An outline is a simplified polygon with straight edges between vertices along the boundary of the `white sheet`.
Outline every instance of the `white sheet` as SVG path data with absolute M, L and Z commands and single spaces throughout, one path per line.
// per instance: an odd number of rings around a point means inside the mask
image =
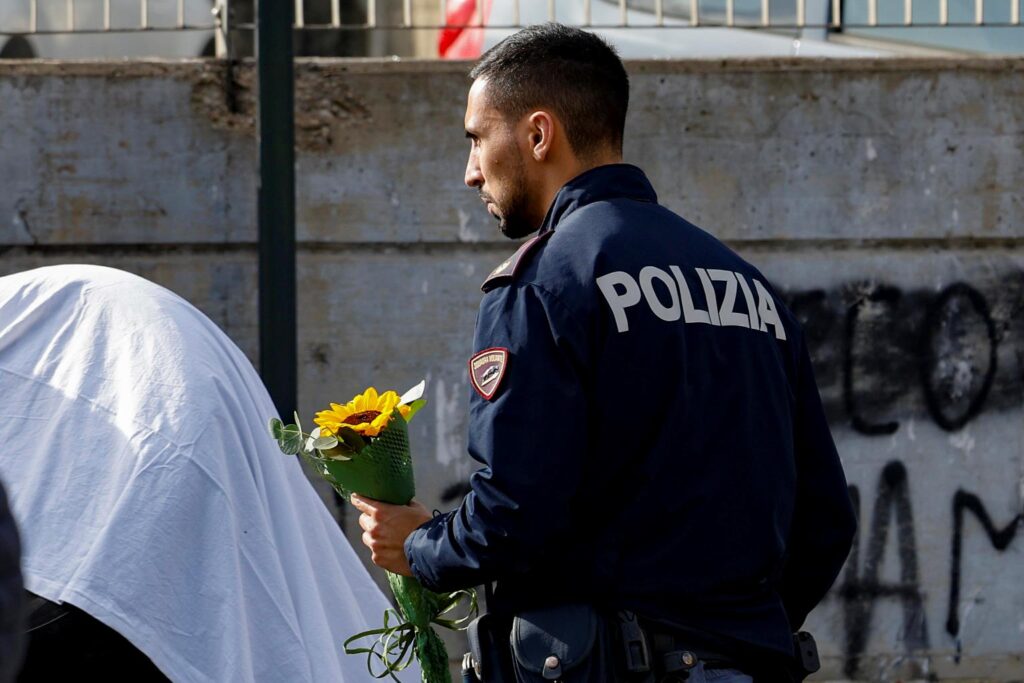
M 159 286 L 121 271 L 93 266 L 54 266 L 0 278 L 0 478 L 6 483 L 23 536 L 26 588 L 48 599 L 77 605 L 127 637 L 173 681 L 367 681 L 364 657 L 343 655 L 341 644 L 350 634 L 380 625 L 386 601 L 292 458 L 281 454 L 263 426 L 275 409 L 251 364 L 225 334 L 190 304 Z M 402 679 L 418 681 L 418 672 L 409 672 Z

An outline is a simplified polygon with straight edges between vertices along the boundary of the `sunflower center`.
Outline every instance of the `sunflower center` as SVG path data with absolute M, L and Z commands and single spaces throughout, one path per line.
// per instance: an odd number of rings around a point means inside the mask
M 352 414 L 343 421 L 344 424 L 357 425 L 364 423 L 370 423 L 382 413 L 379 411 L 371 410 L 361 412 Z

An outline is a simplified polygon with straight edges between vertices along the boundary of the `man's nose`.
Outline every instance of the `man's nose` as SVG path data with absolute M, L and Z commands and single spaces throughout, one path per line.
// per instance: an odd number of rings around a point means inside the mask
M 471 188 L 480 188 L 483 183 L 483 176 L 480 170 L 475 154 L 471 153 L 468 160 L 466 168 L 464 181 L 467 186 Z

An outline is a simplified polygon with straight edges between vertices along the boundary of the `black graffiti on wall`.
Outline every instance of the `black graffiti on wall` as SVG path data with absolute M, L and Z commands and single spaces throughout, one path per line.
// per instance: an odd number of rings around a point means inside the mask
M 861 538 L 856 538 L 838 590 L 838 597 L 842 601 L 845 636 L 845 652 L 844 673 L 852 679 L 857 676 L 871 631 L 873 614 L 880 599 L 896 599 L 900 601 L 903 615 L 902 640 L 908 652 L 923 650 L 929 646 L 929 640 L 919 573 L 916 537 L 906 469 L 902 463 L 895 461 L 887 464 L 880 475 L 869 526 L 863 564 L 861 560 Z M 889 533 L 893 527 L 896 536 L 900 568 L 900 577 L 898 582 L 884 582 L 879 578 Z M 850 495 L 859 518 L 861 512 L 859 488 L 850 486 Z
M 964 518 L 965 511 L 971 512 L 980 524 L 993 548 L 1001 552 L 1005 551 L 1016 536 L 1019 527 L 1024 518 L 1021 514 L 1016 515 L 1007 525 L 1000 529 L 996 527 L 980 498 L 976 495 L 959 489 L 954 495 L 952 507 L 953 519 L 950 571 L 950 588 L 946 631 L 955 638 L 960 634 L 959 606 L 962 575 L 962 557 Z
M 827 291 L 822 289 L 787 293 L 786 301 L 803 326 L 831 423 L 846 422 L 863 435 L 889 435 L 900 429 L 901 419 L 924 413 L 943 429 L 953 431 L 962 428 L 986 409 L 1009 410 L 1019 408 L 1024 389 L 1024 273 L 1015 273 L 981 289 L 960 281 L 935 292 L 921 290 L 905 291 L 884 283 L 852 283 Z
M 882 600 L 898 600 L 903 608 L 900 639 L 907 654 L 921 653 L 929 647 L 929 637 L 924 608 L 927 597 L 921 587 L 916 536 L 907 469 L 898 460 L 885 464 L 878 481 L 871 517 L 868 521 L 866 545 L 856 538 L 836 593 L 842 605 L 845 636 L 844 649 L 844 674 L 853 679 L 864 673 L 861 669 L 862 658 L 873 629 L 873 616 L 877 603 Z M 1005 527 L 997 528 L 980 497 L 960 489 L 954 495 L 952 501 L 949 578 L 950 584 L 946 631 L 955 638 L 960 634 L 959 605 L 963 574 L 962 555 L 966 511 L 974 516 L 994 549 L 1002 553 L 1009 547 L 1024 519 L 1024 514 L 1017 514 Z M 879 579 L 890 531 L 894 527 L 899 566 L 899 580 L 888 582 Z M 855 511 L 861 515 L 861 491 L 855 486 L 849 488 Z M 956 662 L 962 646 L 958 639 Z

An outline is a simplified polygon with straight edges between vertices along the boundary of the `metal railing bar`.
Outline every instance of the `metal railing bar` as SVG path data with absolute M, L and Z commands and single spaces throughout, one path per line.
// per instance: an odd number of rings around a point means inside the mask
M 797 0 L 796 5 L 796 25 L 803 27 L 806 23 L 806 0 Z
M 690 21 L 691 25 L 696 27 L 700 25 L 699 0 L 690 0 Z
M 513 22 L 517 25 L 521 24 L 520 11 L 520 0 L 513 0 Z
M 868 0 L 868 26 L 873 27 L 877 26 L 878 22 L 878 0 Z
M 1021 21 L 1020 16 L 1020 10 L 1021 0 L 1011 0 L 1011 12 L 1010 23 L 1013 25 L 1020 25 Z
M 656 24 L 659 26 L 664 26 L 664 0 L 655 0 L 655 10 Z
M 149 24 L 148 15 L 148 0 L 140 0 L 140 29 L 147 29 Z
M 74 32 L 75 15 L 74 0 L 66 0 L 66 23 L 69 32 Z
M 294 0 L 294 24 L 296 28 L 303 28 L 305 24 L 304 15 L 304 4 L 303 0 Z
M 939 0 L 939 25 L 944 26 L 948 25 L 948 0 Z
M 514 30 L 524 28 L 519 24 L 506 23 L 498 24 L 481 24 L 479 16 L 474 16 L 474 23 L 466 24 L 423 24 L 412 26 L 406 26 L 400 23 L 388 24 L 378 24 L 376 28 L 384 30 L 415 30 L 466 29 L 484 27 L 499 30 Z M 878 22 L 874 27 L 864 22 L 842 24 L 844 28 L 939 28 L 943 26 L 960 28 L 977 27 L 972 19 L 961 21 L 950 21 L 945 24 L 934 22 L 919 22 L 907 27 L 900 20 L 892 22 Z M 743 30 L 810 29 L 824 29 L 833 27 L 832 22 L 797 24 L 792 20 L 784 22 L 774 22 L 764 26 L 760 24 L 737 24 L 736 27 Z M 366 30 L 366 26 L 362 24 L 342 24 L 339 28 L 330 24 L 313 24 L 307 23 L 303 30 Z M 651 30 L 664 29 L 653 23 L 647 24 L 629 24 L 627 28 L 639 30 Z M 596 23 L 587 28 L 598 29 L 615 29 L 624 28 L 618 23 Z M 706 18 L 700 26 L 692 27 L 686 24 L 671 25 L 671 29 L 704 28 L 718 25 L 713 23 L 708 23 Z M 254 23 L 233 23 L 234 30 L 253 30 Z M 186 26 L 184 30 L 212 30 L 216 26 Z M 0 30 L 0 35 L 28 35 L 28 32 Z M 170 27 L 161 27 L 151 26 L 146 31 L 172 31 L 177 29 Z M 1013 26 L 1009 21 L 988 23 L 984 26 Z M 100 33 L 100 29 L 76 29 L 75 33 Z M 38 31 L 39 34 L 67 34 L 62 29 L 52 31 Z M 132 29 L 114 29 L 114 32 L 143 32 L 140 28 Z
M 842 26 L 841 5 L 841 0 L 832 0 L 832 16 L 831 27 L 837 29 Z
M 555 0 L 548 0 L 548 20 L 554 22 L 556 17 L 556 6 Z
M 984 0 L 975 0 L 975 23 L 980 26 L 984 24 Z
M 103 27 L 104 31 L 109 31 L 111 27 L 111 23 L 110 19 L 111 15 L 110 8 L 110 0 L 103 0 Z M 180 28 L 184 28 L 184 23 L 178 27 Z
M 726 0 L 726 26 L 733 27 L 735 23 L 734 8 L 734 0 Z
M 628 15 L 627 4 L 626 0 L 619 0 L 620 16 L 620 24 L 622 27 L 626 27 L 629 25 L 628 20 Z
M 764 28 L 770 26 L 770 11 L 769 0 L 761 0 L 761 24 Z
M 584 14 L 583 25 L 588 27 L 592 24 L 592 19 L 591 0 L 584 0 Z
M 331 0 L 331 25 L 336 28 L 342 26 L 340 6 L 339 0 Z
M 0 28 L 0 36 L 65 35 L 95 34 L 112 33 L 117 34 L 211 31 L 219 30 L 217 25 L 186 25 L 182 27 L 158 26 L 115 28 L 76 28 L 73 32 L 62 29 L 27 31 L 13 31 Z M 871 27 L 866 23 L 845 24 L 844 28 L 939 28 L 943 27 L 958 28 L 978 28 L 972 17 L 966 21 L 949 22 L 942 24 L 936 22 L 916 23 L 908 27 L 900 21 L 887 23 L 881 22 Z M 744 30 L 769 30 L 825 29 L 834 27 L 832 23 L 808 23 L 801 26 L 792 21 L 764 26 L 757 24 L 739 26 Z M 384 30 L 413 30 L 455 28 L 481 28 L 480 23 L 465 25 L 432 25 L 404 26 L 400 24 L 381 24 L 375 27 Z M 368 29 L 366 24 L 343 24 L 339 27 L 328 24 L 307 24 L 302 28 L 307 31 L 336 30 L 354 31 Z M 523 27 L 517 24 L 488 24 L 487 28 L 499 30 L 515 30 Z M 231 24 L 231 30 L 254 31 L 254 24 L 240 22 Z M 663 28 L 652 23 L 629 25 L 630 29 L 647 30 Z M 1020 22 L 988 22 L 984 26 L 1010 27 L 1019 26 Z M 673 25 L 672 29 L 702 29 L 715 24 L 704 23 L 700 26 L 693 27 L 685 24 Z M 609 24 L 593 24 L 592 29 L 612 29 L 623 28 L 619 23 Z
M 367 0 L 367 27 L 372 28 L 377 27 L 377 21 L 376 0 Z
M 903 22 L 906 27 L 912 24 L 913 14 L 913 0 L 904 0 L 904 18 Z

